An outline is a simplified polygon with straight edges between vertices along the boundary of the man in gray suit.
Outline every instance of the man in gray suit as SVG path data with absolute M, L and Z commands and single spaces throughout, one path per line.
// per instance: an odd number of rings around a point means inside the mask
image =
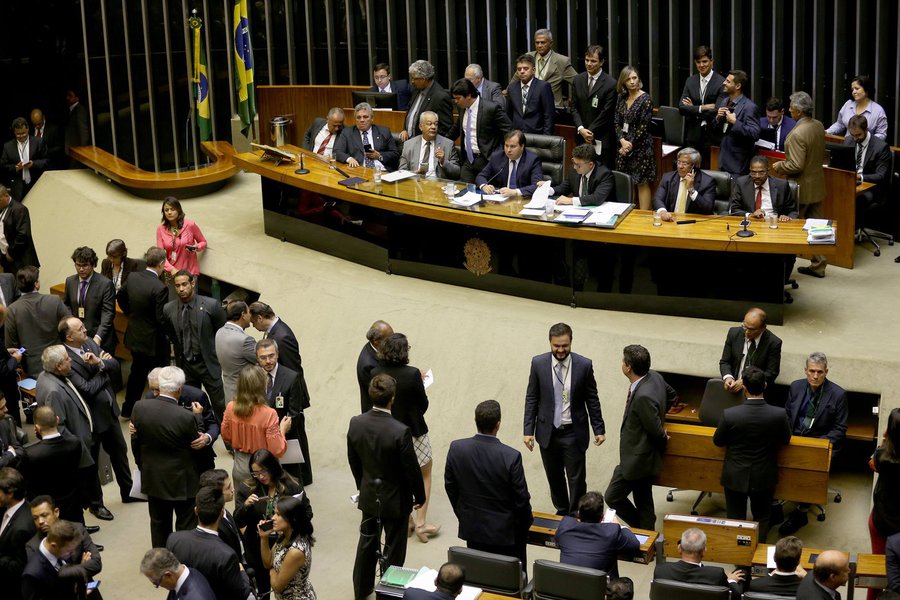
M 488 80 L 484 78 L 482 69 L 480 65 L 473 63 L 466 67 L 464 75 L 465 79 L 471 81 L 477 90 L 480 96 L 505 108 L 505 99 L 502 94 L 502 89 L 499 83 Z
M 221 369 L 226 402 L 234 398 L 236 394 L 239 373 L 244 366 L 257 364 L 255 339 L 244 332 L 250 324 L 250 312 L 246 303 L 242 301 L 235 301 L 227 303 L 226 312 L 227 321 L 215 334 L 215 349 Z
M 40 285 L 38 268 L 30 265 L 19 270 L 16 276 L 18 288 L 22 295 L 20 299 L 9 306 L 5 327 L 5 341 L 7 349 L 24 347 L 26 351 L 22 365 L 26 373 L 35 376 L 42 372 L 41 358 L 43 350 L 57 342 L 57 325 L 61 319 L 72 315 L 58 297 L 39 293 Z
M 403 145 L 399 168 L 413 171 L 427 177 L 434 177 L 457 180 L 460 175 L 460 165 L 458 153 L 452 141 L 438 134 L 438 115 L 431 111 L 424 111 L 419 118 L 419 127 L 421 134 L 407 140 Z

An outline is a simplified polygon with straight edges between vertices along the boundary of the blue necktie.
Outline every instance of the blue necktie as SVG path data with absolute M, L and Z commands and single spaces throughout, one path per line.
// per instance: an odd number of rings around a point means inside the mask
M 517 161 L 511 161 L 510 175 L 508 185 L 509 189 L 515 189 L 518 187 L 517 182 Z

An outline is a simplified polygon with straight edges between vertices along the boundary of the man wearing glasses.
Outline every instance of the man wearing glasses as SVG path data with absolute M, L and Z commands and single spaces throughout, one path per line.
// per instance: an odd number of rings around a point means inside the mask
M 397 96 L 397 110 L 404 111 L 408 108 L 412 90 L 407 80 L 404 79 L 394 80 L 392 78 L 390 65 L 386 63 L 379 63 L 374 66 L 373 73 L 373 79 L 375 84 L 366 91 L 370 92 L 385 93 L 395 93 Z
M 760 308 L 751 308 L 746 314 L 741 326 L 729 328 L 720 363 L 720 373 L 724 381 L 724 388 L 731 392 L 741 392 L 744 387 L 740 375 L 747 366 L 756 366 L 764 371 L 767 386 L 771 387 L 780 372 L 782 340 L 766 328 L 766 312 Z

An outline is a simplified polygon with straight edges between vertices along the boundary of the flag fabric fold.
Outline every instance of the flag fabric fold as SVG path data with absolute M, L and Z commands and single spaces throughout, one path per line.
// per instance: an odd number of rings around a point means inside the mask
M 193 32 L 193 76 L 192 80 L 194 92 L 197 122 L 201 141 L 209 141 L 211 137 L 211 127 L 208 66 L 204 40 L 202 34 L 202 21 L 196 15 L 188 21 Z
M 234 0 L 233 10 L 234 44 L 234 84 L 237 97 L 237 112 L 241 121 L 241 131 L 247 136 L 256 113 L 254 81 L 254 68 L 249 27 L 247 0 Z

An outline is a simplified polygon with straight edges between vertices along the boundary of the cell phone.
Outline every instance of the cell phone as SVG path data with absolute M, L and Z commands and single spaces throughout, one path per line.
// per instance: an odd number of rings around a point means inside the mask
M 197 248 L 197 247 L 193 245 L 189 245 L 185 247 L 187 250 L 192 252 L 196 252 Z
M 260 525 L 260 530 L 263 531 L 271 531 L 274 527 L 274 522 L 273 520 L 269 520 Z
M 26 349 L 24 347 L 21 347 L 17 349 L 20 354 L 24 354 L 26 353 Z
M 100 580 L 97 580 L 93 581 L 87 582 L 86 586 L 86 590 L 90 590 L 97 589 L 100 584 Z
M 371 152 L 373 149 L 371 145 L 372 144 L 365 144 L 364 147 L 364 151 L 367 152 Z

